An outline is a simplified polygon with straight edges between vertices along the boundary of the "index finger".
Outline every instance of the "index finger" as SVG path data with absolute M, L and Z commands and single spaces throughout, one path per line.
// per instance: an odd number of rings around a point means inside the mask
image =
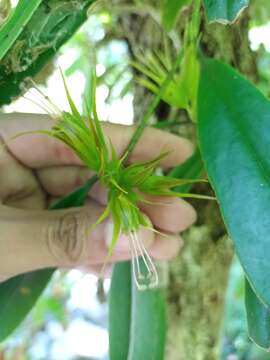
M 192 154 L 194 149 L 192 144 L 189 140 L 161 130 L 149 127 L 145 128 L 143 133 L 130 156 L 129 161 L 131 163 L 136 163 L 151 160 L 157 157 L 162 153 L 168 152 L 167 156 L 161 159 L 160 165 L 164 168 L 168 168 L 173 167 L 187 160 Z M 122 154 L 127 147 L 136 129 L 136 126 L 123 126 L 125 125 L 110 126 L 114 124 L 105 124 L 105 132 L 111 139 L 116 148 L 118 154 Z
M 1 115 L 0 130 L 0 135 L 7 145 L 10 152 L 22 163 L 31 168 L 40 168 L 63 165 L 82 165 L 81 161 L 73 151 L 60 141 L 41 134 L 30 134 L 20 136 L 13 140 L 11 138 L 22 132 L 41 130 L 48 130 L 54 125 L 54 121 L 48 115 L 26 114 L 18 114 L 5 114 Z M 163 152 L 169 152 L 167 156 L 161 160 L 161 166 L 165 168 L 172 167 L 186 160 L 193 153 L 193 146 L 188 140 L 160 130 L 152 128 L 146 128 L 134 149 L 130 157 L 130 162 L 141 162 L 153 159 L 158 156 Z M 111 141 L 119 155 L 123 154 L 136 128 L 135 126 L 129 126 L 113 124 L 103 122 L 102 127 L 107 138 Z

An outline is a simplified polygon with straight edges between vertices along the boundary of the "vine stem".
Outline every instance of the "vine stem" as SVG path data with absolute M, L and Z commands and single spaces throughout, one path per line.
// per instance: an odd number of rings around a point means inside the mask
M 150 104 L 145 114 L 139 122 L 139 124 L 136 129 L 126 149 L 125 153 L 126 155 L 124 164 L 125 163 L 126 164 L 131 153 L 134 149 L 143 132 L 144 128 L 147 126 L 150 119 L 152 115 L 156 109 L 169 84 L 172 79 L 175 72 L 179 66 L 181 62 L 182 58 L 182 49 L 180 49 L 177 56 L 176 60 L 172 68 L 169 72 L 160 89 L 158 93 L 154 98 Z

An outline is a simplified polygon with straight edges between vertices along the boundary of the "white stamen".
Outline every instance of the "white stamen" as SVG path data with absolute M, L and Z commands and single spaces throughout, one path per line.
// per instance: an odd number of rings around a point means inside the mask
M 138 290 L 145 290 L 149 288 L 155 288 L 158 284 L 158 276 L 156 268 L 144 245 L 142 241 L 140 241 L 136 232 L 131 232 L 129 237 L 130 241 L 131 254 L 132 258 L 132 269 L 134 280 Z
M 57 106 L 49 97 L 49 96 L 44 93 L 38 86 L 32 78 L 29 79 L 32 85 L 33 89 L 35 89 L 37 93 L 41 96 L 41 98 L 44 102 L 44 103 L 46 102 L 48 107 L 52 107 L 51 108 L 53 111 L 53 113 L 60 114 L 62 113 L 60 109 Z
M 22 87 L 28 95 L 24 95 L 23 97 L 27 100 L 38 106 L 38 107 L 42 109 L 47 113 L 54 119 L 57 115 L 58 117 L 62 114 L 61 113 L 60 109 L 53 103 L 49 97 L 40 90 L 36 84 L 32 79 L 28 79 L 32 86 L 33 87 L 29 89 L 24 86 Z
M 31 98 L 27 96 L 23 95 L 23 98 L 27 100 L 32 103 L 38 107 L 43 110 L 50 115 L 52 115 L 51 112 L 52 111 L 48 108 L 46 106 L 44 103 L 40 103 L 40 102 Z

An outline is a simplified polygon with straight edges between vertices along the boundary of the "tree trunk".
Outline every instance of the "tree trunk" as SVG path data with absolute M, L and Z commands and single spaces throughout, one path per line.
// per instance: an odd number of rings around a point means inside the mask
M 205 204 L 197 211 L 206 213 L 208 218 L 205 222 L 194 226 L 184 234 L 184 246 L 178 258 L 170 263 L 170 278 L 168 289 L 168 313 L 169 323 L 167 343 L 167 360 L 183 360 L 187 359 L 194 360 L 213 360 L 218 358 L 224 301 L 229 268 L 232 257 L 232 249 L 231 244 L 226 235 L 216 204 Z
M 233 255 L 232 244 L 228 238 L 216 202 L 197 201 L 193 204 L 198 212 L 198 222 L 183 235 L 185 242 L 182 250 L 179 256 L 169 264 L 167 295 L 168 305 L 168 332 L 167 339 L 166 360 L 217 360 L 220 349 L 220 336 L 223 319 L 223 309 L 229 269 Z M 202 35 L 201 42 L 201 48 L 206 55 L 218 58 L 234 66 L 251 79 L 256 81 L 257 77 L 256 58 L 250 50 L 247 33 L 248 29 L 248 14 L 246 11 L 239 20 L 232 26 L 213 24 L 208 25 L 204 17 L 201 24 Z M 115 0 L 114 5 L 127 8 L 119 17 L 118 23 L 129 45 L 131 56 L 139 50 L 162 48 L 163 40 L 163 33 L 160 25 L 156 1 L 144 1 L 143 6 L 136 9 L 135 5 L 136 1 L 128 0 Z M 135 90 L 134 106 L 136 118 L 140 117 L 149 103 L 149 97 L 146 90 L 138 86 Z M 191 8 L 184 8 L 179 18 L 179 32 L 181 39 Z M 170 40 L 173 44 L 175 39 L 172 33 Z M 190 131 L 184 129 L 185 133 L 190 135 Z M 164 111 L 164 103 L 160 106 Z

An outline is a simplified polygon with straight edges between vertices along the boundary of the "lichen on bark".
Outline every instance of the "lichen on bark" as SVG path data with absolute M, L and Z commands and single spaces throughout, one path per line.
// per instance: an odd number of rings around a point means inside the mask
M 229 269 L 232 257 L 232 247 L 230 242 L 225 233 L 216 236 L 213 222 L 211 225 L 205 224 L 194 226 L 183 235 L 184 239 L 184 246 L 181 253 L 177 259 L 170 263 L 170 278 L 168 290 L 168 316 L 169 324 L 167 338 L 167 343 L 166 360 L 183 360 L 187 359 L 194 360 L 213 360 L 218 358 L 220 346 L 220 336 L 224 301 Z

